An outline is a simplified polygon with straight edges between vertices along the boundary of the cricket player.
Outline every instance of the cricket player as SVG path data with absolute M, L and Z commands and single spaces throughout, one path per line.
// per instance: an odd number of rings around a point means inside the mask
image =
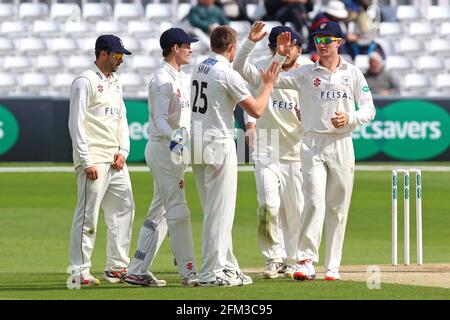
M 266 262 L 263 277 L 268 279 L 277 278 L 282 272 L 287 277 L 293 277 L 296 261 L 298 261 L 297 252 L 301 214 L 303 203 L 300 151 L 300 145 L 303 134 L 303 130 L 297 112 L 299 105 L 298 94 L 296 90 L 281 89 L 273 89 L 267 109 L 262 116 L 255 121 L 252 117 L 247 116 L 246 126 L 251 135 L 256 132 L 256 139 L 254 156 L 255 164 L 255 174 L 259 206 L 257 212 L 259 245 Z M 268 33 L 263 32 L 264 22 L 259 21 L 252 26 L 248 38 L 244 43 L 234 62 L 234 67 L 253 88 L 260 90 L 262 85 L 258 69 L 265 68 L 270 64 L 272 57 L 265 58 L 253 65 L 248 62 L 248 57 L 255 47 L 257 42 L 263 39 Z M 301 65 L 312 64 L 311 61 L 300 56 L 302 43 L 301 35 L 286 26 L 279 26 L 272 28 L 269 37 L 269 47 L 274 56 L 276 49 L 276 37 L 283 32 L 290 32 L 291 38 L 297 40 L 297 45 L 293 46 L 282 66 L 282 71 L 289 71 L 297 68 Z
M 192 155 L 193 167 L 196 183 L 204 214 L 202 238 L 202 264 L 199 281 L 200 286 L 230 286 L 247 285 L 252 283 L 252 279 L 241 271 L 233 252 L 232 241 L 232 228 L 235 211 L 237 184 L 237 161 L 236 148 L 234 140 L 234 120 L 233 113 L 237 103 L 251 115 L 257 118 L 264 112 L 274 83 L 281 67 L 278 63 L 272 63 L 266 72 L 261 72 L 262 81 L 264 85 L 261 95 L 255 99 L 250 93 L 246 86 L 244 81 L 237 71 L 233 70 L 231 63 L 236 55 L 237 32 L 229 26 L 220 26 L 213 30 L 210 39 L 211 53 L 209 57 L 197 65 L 193 71 L 191 91 L 192 115 Z
M 161 66 L 154 75 L 149 84 L 149 137 L 146 149 L 146 160 L 149 167 L 154 176 L 154 190 L 153 199 L 147 216 L 141 228 L 137 249 L 125 282 L 145 286 L 166 286 L 166 281 L 155 278 L 149 269 L 163 240 L 169 230 L 171 247 L 177 263 L 178 272 L 182 279 L 182 285 L 195 286 L 198 282 L 198 278 L 194 250 L 190 213 L 187 206 L 184 188 L 184 171 L 186 166 L 181 160 L 183 145 L 187 141 L 190 124 L 190 92 L 189 77 L 181 70 L 181 66 L 189 63 L 192 52 L 191 43 L 198 41 L 179 28 L 171 28 L 162 33 L 160 40 L 160 45 L 163 51 L 163 61 Z
M 298 91 L 301 104 L 301 116 L 304 133 L 301 150 L 304 202 L 300 232 L 299 257 L 294 278 L 298 280 L 313 280 L 316 276 L 313 264 L 319 261 L 319 248 L 324 222 L 326 235 L 325 280 L 340 280 L 339 269 L 341 261 L 345 230 L 353 187 L 355 159 L 351 133 L 356 127 L 372 120 L 375 115 L 375 109 L 370 90 L 361 71 L 338 55 L 338 49 L 343 43 L 343 34 L 338 24 L 330 21 L 322 23 L 312 35 L 320 58 L 315 64 L 301 67 L 288 73 L 283 73 L 276 85 L 277 88 L 294 89 Z M 290 33 L 283 33 L 278 37 L 276 61 L 283 62 L 295 40 L 291 41 Z
M 122 282 L 126 274 L 129 261 L 128 255 L 130 246 L 134 213 L 134 203 L 130 179 L 126 164 L 126 159 L 129 153 L 130 147 L 126 110 L 122 95 L 122 87 L 115 73 L 123 61 L 123 54 L 130 55 L 119 38 L 113 35 L 103 35 L 97 38 L 95 45 L 96 59 L 91 68 L 77 76 L 71 86 L 70 97 L 69 130 L 73 147 L 73 159 L 77 177 L 78 191 L 78 199 L 71 231 L 70 265 L 73 285 L 89 286 L 100 284 L 99 280 L 90 273 L 92 252 L 94 248 L 97 224 L 100 207 L 104 210 L 107 229 L 107 259 L 103 278 L 110 283 Z

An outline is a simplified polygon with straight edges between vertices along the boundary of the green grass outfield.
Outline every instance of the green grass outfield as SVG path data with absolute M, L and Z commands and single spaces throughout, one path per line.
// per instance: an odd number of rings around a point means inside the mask
M 0 299 L 171 299 L 175 300 L 214 299 L 244 300 L 249 299 L 425 299 L 450 299 L 450 289 L 401 285 L 382 283 L 380 290 L 369 290 L 364 282 L 345 281 L 327 282 L 320 280 L 304 283 L 286 279 L 263 280 L 260 274 L 252 274 L 255 284 L 245 287 L 219 288 L 185 288 L 180 285 L 169 246 L 166 240 L 155 261 L 152 271 L 159 277 L 168 281 L 167 288 L 146 288 L 127 285 L 111 285 L 102 281 L 100 287 L 77 290 L 67 290 L 65 283 L 68 275 L 65 273 L 69 256 L 69 239 L 72 217 L 76 202 L 76 181 L 73 173 L 53 173 L 0 173 Z M 369 172 L 357 171 L 344 249 L 343 264 L 389 264 L 391 255 L 391 233 L 390 172 Z M 423 235 L 425 263 L 448 263 L 450 259 L 450 172 L 423 172 Z M 257 203 L 254 177 L 251 172 L 239 172 L 238 196 L 233 234 L 234 251 L 242 268 L 263 268 L 264 262 L 257 245 L 256 210 Z M 152 193 L 152 176 L 146 172 L 132 172 L 131 176 L 136 204 L 136 213 L 132 245 L 130 255 L 134 254 L 140 226 L 145 217 Z M 202 215 L 192 173 L 186 173 L 186 192 L 192 216 L 197 259 L 200 264 L 200 247 Z M 105 260 L 105 221 L 100 217 L 96 245 L 92 259 L 94 275 L 101 276 Z M 415 256 L 415 238 L 414 205 L 411 201 L 411 257 L 413 263 Z M 399 258 L 402 254 L 402 219 L 399 219 Z M 401 201 L 398 212 L 402 212 Z

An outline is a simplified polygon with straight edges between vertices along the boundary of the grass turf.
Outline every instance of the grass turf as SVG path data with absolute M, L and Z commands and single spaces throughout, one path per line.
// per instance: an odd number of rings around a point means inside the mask
M 144 288 L 127 285 L 115 286 L 102 282 L 101 287 L 78 290 L 68 290 L 65 285 L 69 251 L 70 228 L 76 200 L 76 183 L 74 173 L 3 173 L 0 177 L 0 245 L 2 249 L 0 268 L 0 299 L 207 299 L 402 299 L 449 299 L 450 289 L 419 287 L 383 283 L 380 290 L 369 290 L 364 282 L 341 281 L 331 282 L 320 281 L 301 283 L 286 279 L 263 280 L 259 274 L 254 274 L 254 284 L 246 287 L 230 288 L 181 288 L 168 241 L 164 242 L 152 268 L 155 274 L 169 283 L 168 288 Z M 344 247 L 343 264 L 388 264 L 390 260 L 390 172 L 357 172 Z M 449 183 L 450 173 L 423 172 L 423 230 L 425 263 L 438 262 L 447 262 L 450 255 L 450 239 L 448 227 L 450 223 Z M 254 177 L 251 172 L 240 172 L 235 222 L 233 232 L 234 251 L 242 268 L 262 268 L 264 263 L 257 244 L 256 211 L 256 195 Z M 152 197 L 152 176 L 148 173 L 131 173 L 136 206 L 133 240 L 130 255 L 133 255 L 140 227 Z M 186 178 L 186 191 L 192 218 L 197 260 L 200 264 L 200 246 L 202 214 L 192 173 L 187 173 Z M 96 245 L 93 256 L 93 273 L 100 277 L 105 263 L 105 221 L 100 217 Z M 411 201 L 411 257 L 415 258 L 414 205 Z M 399 219 L 399 257 L 402 257 L 402 219 Z M 398 211 L 402 212 L 401 203 Z

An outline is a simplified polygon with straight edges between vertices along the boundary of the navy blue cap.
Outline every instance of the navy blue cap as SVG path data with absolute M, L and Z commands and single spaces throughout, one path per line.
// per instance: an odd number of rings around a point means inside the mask
M 160 45 L 163 50 L 172 47 L 174 44 L 179 43 L 189 43 L 196 42 L 199 40 L 194 38 L 193 38 L 182 29 L 180 28 L 170 28 L 162 33 L 160 39 Z
M 270 33 L 268 38 L 269 42 L 269 46 L 272 48 L 276 48 L 277 44 L 277 36 L 284 32 L 290 32 L 291 34 L 291 40 L 297 39 L 297 46 L 301 47 L 302 45 L 302 39 L 301 35 L 290 28 L 291 27 L 285 26 L 275 26 L 277 27 L 273 27 Z
M 127 55 L 131 55 L 131 52 L 125 49 L 122 41 L 119 37 L 112 35 L 102 35 L 97 38 L 95 45 L 95 49 L 96 51 L 105 50 L 111 52 L 122 53 Z
M 336 37 L 343 38 L 343 33 L 338 23 L 337 23 L 333 21 L 327 21 L 329 22 L 324 22 L 319 25 L 318 27 L 312 34 L 313 37 L 317 35 L 335 36 Z

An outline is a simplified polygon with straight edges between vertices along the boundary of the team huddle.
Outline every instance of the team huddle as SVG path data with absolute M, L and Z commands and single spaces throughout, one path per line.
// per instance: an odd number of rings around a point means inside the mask
M 370 90 L 360 70 L 343 60 L 337 52 L 343 40 L 339 24 L 332 22 L 323 22 L 313 36 L 320 59 L 315 63 L 301 57 L 302 37 L 288 27 L 280 26 L 272 29 L 268 38 L 272 56 L 251 64 L 249 58 L 257 43 L 265 38 L 264 22 L 256 22 L 238 53 L 236 31 L 228 26 L 217 26 L 210 35 L 210 56 L 198 64 L 190 77 L 181 70 L 182 66 L 190 63 L 191 43 L 198 41 L 179 28 L 168 29 L 160 37 L 163 61 L 149 83 L 149 135 L 145 153 L 146 162 L 154 178 L 154 193 L 147 216 L 141 227 L 137 247 L 132 261 L 128 258 L 135 207 L 126 162 L 130 146 L 126 113 L 120 82 L 115 74 L 125 55 L 131 54 L 117 36 L 101 35 L 95 45 L 96 59 L 91 69 L 78 76 L 71 86 L 69 129 L 73 145 L 73 154 L 78 186 L 78 200 L 72 226 L 70 256 L 71 281 L 82 286 L 97 285 L 101 282 L 91 274 L 91 256 L 94 246 L 99 210 L 103 207 L 107 229 L 107 260 L 103 278 L 110 283 L 124 282 L 145 286 L 166 286 L 166 281 L 156 278 L 150 270 L 162 242 L 168 234 L 182 286 L 237 286 L 253 284 L 251 277 L 243 273 L 233 252 L 232 230 L 235 211 L 237 188 L 237 160 L 233 111 L 238 104 L 244 111 L 247 140 L 253 151 L 258 202 L 258 242 L 265 261 L 263 277 L 269 279 L 284 276 L 298 280 L 313 280 L 317 276 L 313 265 L 319 261 L 319 249 L 324 223 L 326 236 L 325 280 L 338 280 L 346 224 L 352 193 L 355 163 L 351 131 L 374 118 L 375 110 Z M 190 161 L 204 216 L 201 243 L 201 266 L 196 263 L 190 213 L 184 190 L 184 172 Z M 274 131 L 278 134 L 268 136 L 266 131 Z

